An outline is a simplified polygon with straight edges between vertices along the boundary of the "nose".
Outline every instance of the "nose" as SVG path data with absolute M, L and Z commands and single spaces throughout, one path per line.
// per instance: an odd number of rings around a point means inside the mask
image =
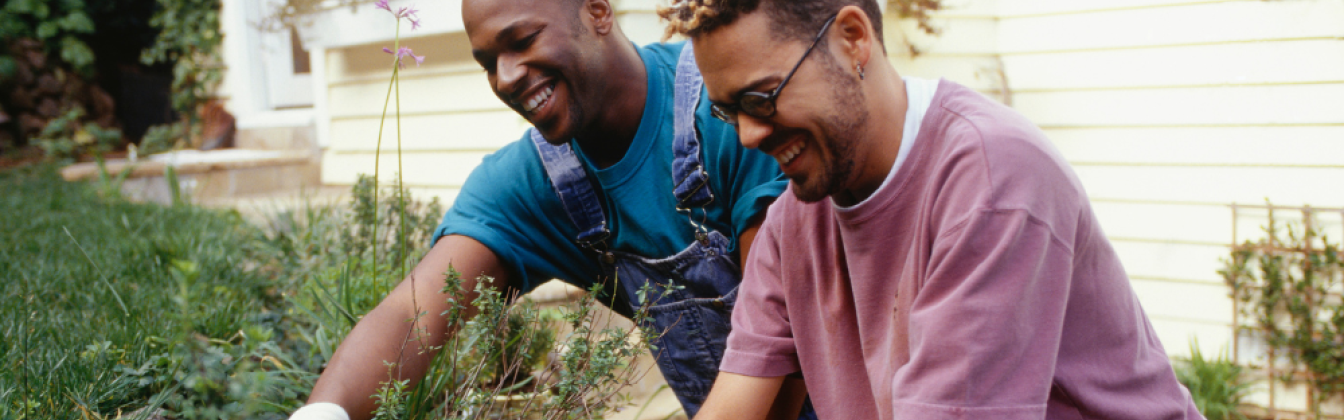
M 496 89 L 501 95 L 505 96 L 511 100 L 515 100 L 519 89 L 525 86 L 522 82 L 526 79 L 527 67 L 521 64 L 521 60 L 517 57 L 511 54 L 503 54 L 498 57 L 496 65 Z
M 747 115 L 744 113 L 738 113 L 737 120 L 737 129 L 739 136 L 740 143 L 745 147 L 753 149 L 759 148 L 762 144 L 763 140 L 769 137 L 773 132 L 773 127 L 768 121 Z

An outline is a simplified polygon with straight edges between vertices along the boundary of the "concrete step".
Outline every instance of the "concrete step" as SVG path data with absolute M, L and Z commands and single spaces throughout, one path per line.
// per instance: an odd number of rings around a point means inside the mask
M 171 166 L 176 172 L 180 191 L 193 200 L 211 200 L 223 198 L 293 192 L 320 186 L 320 156 L 308 151 L 223 149 L 210 151 L 185 150 L 156 155 L 141 159 L 108 161 L 105 166 L 108 177 L 115 177 L 126 169 L 130 173 L 121 187 L 123 194 L 134 200 L 170 203 L 172 195 L 164 172 Z M 69 166 L 61 170 L 63 178 L 71 181 L 99 179 L 100 170 L 95 163 L 87 162 Z
M 278 127 L 253 127 L 239 129 L 234 140 L 234 146 L 239 149 L 260 150 L 277 150 L 316 151 L 318 147 L 315 141 L 314 127 L 308 126 L 280 126 Z

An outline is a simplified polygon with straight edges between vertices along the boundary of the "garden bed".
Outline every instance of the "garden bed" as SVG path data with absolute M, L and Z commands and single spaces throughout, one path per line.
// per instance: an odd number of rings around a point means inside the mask
M 62 180 L 53 167 L 0 170 L 0 212 L 9 215 L 0 237 L 0 309 L 0 418 L 9 419 L 255 419 L 283 419 L 300 405 L 345 333 L 401 279 L 400 264 L 418 261 L 442 211 L 437 205 L 418 203 L 389 191 L 375 201 L 371 180 L 360 180 L 347 207 L 306 206 L 269 215 L 261 225 L 249 223 L 236 211 L 208 209 L 186 203 L 167 205 L 130 202 L 106 181 L 73 183 Z M 482 314 L 469 322 L 455 319 L 462 331 L 444 347 L 428 378 L 419 385 L 389 382 L 380 399 L 395 402 L 381 418 L 418 418 L 449 413 L 484 413 L 500 409 L 526 417 L 551 418 L 561 412 L 595 416 L 629 402 L 617 395 L 624 390 L 647 395 L 655 385 L 639 381 L 650 366 L 642 334 L 625 322 L 605 322 L 611 315 L 571 288 L 548 288 L 519 304 L 505 305 L 501 296 L 475 300 Z M 531 409 L 498 404 L 534 391 L 537 398 Z M 497 386 L 505 378 L 534 378 L 518 391 Z

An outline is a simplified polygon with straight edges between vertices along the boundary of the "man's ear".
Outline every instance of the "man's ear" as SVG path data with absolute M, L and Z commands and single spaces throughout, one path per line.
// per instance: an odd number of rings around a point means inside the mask
M 832 50 L 841 55 L 842 63 L 847 62 L 852 70 L 857 64 L 867 68 L 872 49 L 878 41 L 872 23 L 862 9 L 856 6 L 851 5 L 843 7 L 839 12 L 833 25 L 835 31 L 831 42 Z
M 609 0 L 583 0 L 584 4 L 584 8 L 583 13 L 593 20 L 593 27 L 597 34 L 602 35 L 606 35 L 610 33 L 615 24 L 615 12 Z M 546 0 L 549 1 L 557 1 L 555 0 Z

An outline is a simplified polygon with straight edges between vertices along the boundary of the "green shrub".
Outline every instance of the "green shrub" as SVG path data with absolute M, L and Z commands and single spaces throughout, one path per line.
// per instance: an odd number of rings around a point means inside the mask
M 449 271 L 443 292 L 451 307 L 446 313 L 420 316 L 444 316 L 456 334 L 433 351 L 437 352 L 425 378 L 413 386 L 405 381 L 387 381 L 379 395 L 378 419 L 450 418 L 487 413 L 494 418 L 599 418 L 622 398 L 620 390 L 646 371 L 630 363 L 649 348 L 648 332 L 601 326 L 591 296 L 559 309 L 544 309 L 483 286 L 493 280 L 480 277 L 475 290 L 464 290 L 461 276 Z M 436 202 L 418 204 L 403 190 L 383 191 L 384 199 L 374 208 L 372 180 L 363 176 L 354 188 L 348 211 L 305 211 L 303 217 L 286 216 L 269 242 L 293 255 L 346 255 L 342 262 L 327 258 L 291 299 L 293 311 L 305 314 L 313 327 L 302 332 L 313 361 L 326 361 L 360 318 L 375 306 L 402 277 L 398 267 L 421 259 L 423 252 L 406 252 L 402 248 L 423 249 L 435 228 L 441 211 Z M 468 291 L 480 295 L 470 304 L 479 314 L 466 320 Z M 554 328 L 564 322 L 573 332 L 557 338 Z M 298 257 L 291 264 L 303 267 L 308 258 Z M 335 223 L 344 228 L 334 230 L 324 226 Z
M 92 76 L 94 58 L 92 50 L 78 36 L 94 33 L 94 22 L 90 18 L 84 1 L 80 0 L 8 0 L 0 10 L 0 39 L 7 40 L 22 38 L 33 38 L 43 43 L 49 55 L 59 57 L 83 76 Z M 0 54 L 0 70 L 12 66 L 12 58 Z
M 1244 374 L 1243 367 L 1228 358 L 1224 352 L 1220 352 L 1216 358 L 1207 359 L 1203 356 L 1196 340 L 1191 340 L 1190 347 L 1190 357 L 1179 360 L 1175 367 L 1178 380 L 1188 388 L 1196 405 L 1208 420 L 1243 420 L 1247 418 L 1238 411 L 1242 401 L 1250 391 L 1251 384 Z
M 147 155 L 151 155 L 185 147 L 188 143 L 188 136 L 186 132 L 186 124 L 179 122 L 157 125 L 150 127 L 142 138 L 138 150 L 140 154 Z
M 105 129 L 92 122 L 87 122 L 81 125 L 79 121 L 85 113 L 81 108 L 76 107 L 71 109 L 59 117 L 48 122 L 34 142 L 43 149 L 48 159 L 66 161 L 84 154 L 92 154 L 96 156 L 111 150 L 122 139 L 120 130 L 113 128 Z
M 149 23 L 160 32 L 153 45 L 141 52 L 141 60 L 143 64 L 173 63 L 172 106 L 183 118 L 184 132 L 194 134 L 199 128 L 200 117 L 197 112 L 200 106 L 215 96 L 216 91 L 223 79 L 222 45 L 223 35 L 220 29 L 221 0 L 157 0 L 158 8 Z

